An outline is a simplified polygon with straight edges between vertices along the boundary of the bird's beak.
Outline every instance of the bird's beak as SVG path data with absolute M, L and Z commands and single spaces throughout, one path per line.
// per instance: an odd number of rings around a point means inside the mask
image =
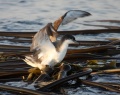
M 79 45 L 79 42 L 78 41 L 74 41 L 74 44 Z

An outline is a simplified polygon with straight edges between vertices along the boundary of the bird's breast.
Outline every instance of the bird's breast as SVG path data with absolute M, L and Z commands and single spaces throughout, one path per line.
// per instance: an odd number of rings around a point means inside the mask
M 65 49 L 59 52 L 58 53 L 56 57 L 56 61 L 59 63 L 60 62 L 64 59 L 65 55 L 66 55 L 67 49 Z

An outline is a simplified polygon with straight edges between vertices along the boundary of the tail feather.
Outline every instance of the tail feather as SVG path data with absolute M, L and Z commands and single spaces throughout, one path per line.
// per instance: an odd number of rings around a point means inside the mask
M 25 58 L 23 60 L 29 65 L 33 67 L 37 67 L 37 65 L 32 55 L 28 56 L 25 56 Z

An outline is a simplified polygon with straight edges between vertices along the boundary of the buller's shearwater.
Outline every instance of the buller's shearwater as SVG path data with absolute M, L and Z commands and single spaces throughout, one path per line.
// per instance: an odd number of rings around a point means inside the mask
M 53 68 L 56 64 L 61 62 L 64 58 L 66 54 L 68 46 L 70 45 L 68 44 L 74 44 L 78 43 L 75 39 L 75 37 L 71 35 L 64 35 L 59 42 L 57 39 L 57 34 L 58 36 L 57 30 L 60 25 L 64 25 L 78 18 L 79 17 L 83 17 L 91 15 L 90 13 L 84 11 L 78 10 L 71 10 L 67 12 L 57 20 L 53 23 L 49 23 L 43 28 L 38 32 L 35 34 L 32 40 L 32 44 L 30 48 L 30 51 L 34 53 L 31 55 L 29 55 L 25 56 L 25 57 L 24 61 L 29 65 L 33 67 L 36 67 L 40 69 L 42 73 L 46 67 L 47 66 Z

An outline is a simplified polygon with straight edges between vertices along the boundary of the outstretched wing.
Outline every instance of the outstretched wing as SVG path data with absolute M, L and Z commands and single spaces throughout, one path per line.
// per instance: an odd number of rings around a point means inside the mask
M 84 17 L 92 15 L 88 12 L 79 10 L 71 10 L 67 12 L 53 23 L 53 25 L 56 31 L 60 25 L 60 24 L 64 25 L 80 17 Z
M 53 46 L 52 42 L 56 41 L 57 32 L 55 30 L 52 25 L 52 23 L 48 23 L 45 27 L 35 34 L 35 35 L 32 40 L 32 44 L 30 48 L 30 51 L 34 51 L 33 52 L 37 51 L 48 52 L 51 48 L 54 49 L 55 49 L 54 44 Z

